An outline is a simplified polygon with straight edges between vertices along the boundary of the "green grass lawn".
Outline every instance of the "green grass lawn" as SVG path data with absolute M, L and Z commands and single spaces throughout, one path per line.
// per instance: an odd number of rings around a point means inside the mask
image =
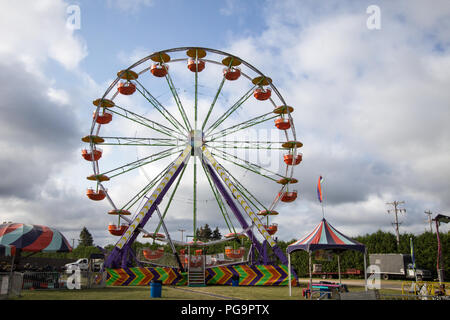
M 231 299 L 254 300 L 303 300 L 301 287 L 292 287 L 292 296 L 289 296 L 289 289 L 285 286 L 255 286 L 251 287 L 247 286 L 234 287 L 230 286 L 214 286 L 198 287 L 176 286 L 162 286 L 162 299 L 171 300 L 216 300 Z M 150 287 L 115 287 L 109 286 L 102 289 L 66 290 L 23 290 L 21 297 L 16 298 L 16 300 L 158 300 L 150 297 Z M 382 293 L 389 294 L 399 294 L 399 291 L 389 290 L 382 290 Z M 364 290 L 364 287 L 349 287 L 349 291 L 357 291 Z

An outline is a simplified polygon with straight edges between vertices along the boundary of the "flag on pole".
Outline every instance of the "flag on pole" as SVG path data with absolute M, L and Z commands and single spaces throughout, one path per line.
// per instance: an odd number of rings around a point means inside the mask
M 410 243 L 411 253 L 412 265 L 414 270 L 416 269 L 415 260 L 414 251 L 413 240 L 414 239 L 410 238 Z
M 322 195 L 322 189 L 321 184 L 323 183 L 323 179 L 321 175 L 318 180 L 317 190 L 318 200 L 322 203 L 323 198 Z

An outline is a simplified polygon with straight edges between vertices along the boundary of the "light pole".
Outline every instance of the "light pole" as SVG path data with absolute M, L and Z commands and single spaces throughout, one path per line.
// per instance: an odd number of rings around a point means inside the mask
M 424 213 L 428 215 L 428 221 L 430 226 L 430 230 L 432 234 L 433 233 L 432 224 L 432 217 L 431 219 L 432 212 L 428 210 L 429 211 L 424 211 Z
M 184 238 L 183 237 L 184 230 L 185 231 L 187 230 L 184 229 L 179 229 L 177 230 L 181 232 L 181 239 L 182 243 Z

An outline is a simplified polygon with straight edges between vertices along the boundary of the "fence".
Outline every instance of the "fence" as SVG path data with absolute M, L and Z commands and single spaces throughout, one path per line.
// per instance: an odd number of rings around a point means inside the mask
M 23 273 L 18 272 L 14 272 L 11 279 L 11 273 L 0 273 L 0 299 L 4 299 L 10 297 L 20 296 L 22 290 L 47 289 L 68 289 L 68 282 L 80 281 L 80 289 L 101 288 L 106 287 L 106 272 L 99 272 L 81 271 L 77 281 L 73 275 L 63 272 L 34 272 L 28 271 Z
M 403 281 L 402 284 L 402 294 L 407 294 L 427 296 L 450 296 L 450 283 L 446 282 L 438 283 L 440 282 L 412 281 Z
M 12 298 L 15 297 L 20 296 L 22 288 L 23 278 L 23 274 L 16 272 L 11 273 L 0 273 L 0 299 Z

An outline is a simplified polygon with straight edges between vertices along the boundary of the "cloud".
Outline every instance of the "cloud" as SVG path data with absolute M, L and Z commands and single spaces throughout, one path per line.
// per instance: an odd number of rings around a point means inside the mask
M 448 107 L 450 76 L 446 69 L 449 57 L 448 45 L 450 38 L 442 31 L 450 16 L 449 2 L 438 2 L 439 10 L 408 2 L 381 2 L 382 28 L 377 31 L 368 30 L 365 25 L 367 17 L 364 4 L 353 2 L 303 2 L 301 7 L 294 1 L 279 3 L 269 2 L 266 9 L 268 26 L 259 36 L 242 38 L 235 34 L 233 42 L 225 51 L 232 52 L 243 58 L 248 57 L 258 66 L 263 66 L 265 73 L 271 77 L 289 104 L 295 107 L 293 115 L 299 139 L 303 142 L 303 162 L 296 171 L 302 196 L 292 207 L 284 207 L 292 224 L 301 226 L 302 216 L 317 220 L 321 215 L 320 208 L 316 206 L 315 184 L 320 173 L 326 178 L 324 186 L 329 212 L 341 212 L 332 217 L 345 226 L 352 225 L 352 231 L 365 230 L 371 225 L 361 220 L 360 216 L 370 217 L 377 221 L 373 204 L 377 203 L 382 214 L 386 209 L 382 204 L 400 197 L 412 206 L 404 225 L 406 230 L 423 231 L 422 212 L 430 205 L 435 210 L 448 210 L 450 203 L 445 195 L 450 191 L 448 183 L 450 155 L 445 143 L 450 137 L 450 131 L 445 123 L 450 115 Z M 351 216 L 354 221 L 347 219 L 349 210 L 359 213 Z M 388 219 L 380 226 L 391 230 Z M 310 212 L 302 212 L 304 207 Z M 284 233 L 282 225 L 279 232 Z
M 9 26 L 0 30 L 0 35 L 2 39 L 0 46 L 0 55 L 4 57 L 7 56 L 22 61 L 26 66 L 28 70 L 37 72 L 41 70 L 42 64 L 49 60 L 55 60 L 64 67 L 70 70 L 74 70 L 82 59 L 86 57 L 87 53 L 87 47 L 81 38 L 75 34 L 74 30 L 66 27 L 66 11 L 68 4 L 62 1 L 34 1 L 30 3 L 26 2 L 20 2 L 14 5 L 3 8 L 0 13 L 0 18 L 4 26 Z
M 119 0 L 108 0 L 108 6 L 115 8 L 117 8 L 122 11 L 132 13 L 136 13 L 143 8 L 148 7 L 150 7 L 154 5 L 154 0 L 125 0 L 127 1 Z

